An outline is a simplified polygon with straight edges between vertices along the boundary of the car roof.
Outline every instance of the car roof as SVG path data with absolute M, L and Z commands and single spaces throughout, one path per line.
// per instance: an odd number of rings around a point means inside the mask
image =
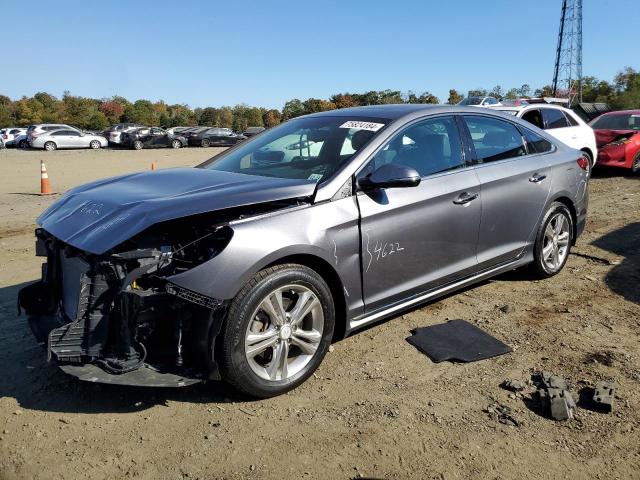
M 609 116 L 614 115 L 626 115 L 630 114 L 635 115 L 640 115 L 640 110 L 636 109 L 631 109 L 629 110 L 624 110 L 608 112 L 601 115 L 601 116 L 605 116 L 605 115 Z
M 535 108 L 556 109 L 564 111 L 570 111 L 570 109 L 559 105 L 540 103 L 535 103 L 531 104 L 518 106 L 502 106 L 498 105 L 489 107 L 493 110 L 508 111 L 522 111 L 520 110 Z
M 417 112 L 422 112 L 431 114 L 444 113 L 478 113 L 478 107 L 469 107 L 465 106 L 449 105 L 419 104 L 386 104 L 384 105 L 376 105 L 353 107 L 310 114 L 306 117 L 337 116 L 346 117 L 353 116 L 378 118 L 382 119 L 395 120 Z

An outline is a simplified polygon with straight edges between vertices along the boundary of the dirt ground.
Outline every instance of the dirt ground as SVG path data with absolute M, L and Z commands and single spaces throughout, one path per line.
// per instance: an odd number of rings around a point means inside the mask
M 250 402 L 223 385 L 214 383 L 176 390 L 127 388 L 80 383 L 47 364 L 44 353 L 34 342 L 24 317 L 16 316 L 16 291 L 39 276 L 41 261 L 34 256 L 33 219 L 56 198 L 33 195 L 39 190 L 39 158 L 45 158 L 54 189 L 59 192 L 95 178 L 148 168 L 153 160 L 159 168 L 196 164 L 212 155 L 215 149 L 192 150 L 36 152 L 0 151 L 0 366 L 0 478 L 178 479 L 311 478 L 537 479 L 542 478 L 593 479 L 640 478 L 640 177 L 631 178 L 618 172 L 597 172 L 591 183 L 590 215 L 587 227 L 562 274 L 546 281 L 532 281 L 523 273 L 513 272 L 410 312 L 338 342 L 313 377 L 300 388 L 282 397 Z M 515 348 L 511 354 L 471 364 L 433 363 L 405 341 L 411 329 L 458 318 L 474 322 Z M 531 384 L 522 394 L 513 394 L 498 387 L 504 379 L 528 380 L 532 372 L 544 369 L 567 377 L 576 395 L 601 379 L 613 381 L 617 387 L 614 413 L 604 414 L 578 407 L 574 420 L 556 423 L 540 414 Z M 500 424 L 494 412 L 498 405 L 508 406 L 520 426 Z

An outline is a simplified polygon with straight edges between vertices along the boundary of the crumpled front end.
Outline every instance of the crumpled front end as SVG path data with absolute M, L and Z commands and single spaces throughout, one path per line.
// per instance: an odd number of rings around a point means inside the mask
M 631 168 L 634 159 L 640 149 L 640 133 L 636 131 L 623 131 L 619 132 L 614 132 L 607 136 L 599 135 L 599 146 L 598 165 L 602 166 L 624 168 Z
M 43 229 L 36 230 L 36 254 L 47 258 L 41 280 L 21 290 L 18 297 L 19 307 L 27 313 L 31 328 L 38 341 L 46 347 L 48 359 L 59 365 L 64 371 L 82 379 L 96 382 L 156 386 L 184 386 L 209 378 L 219 378 L 212 356 L 211 343 L 218 332 L 225 309 L 225 302 L 188 291 L 167 281 L 166 277 L 188 269 L 216 255 L 231 240 L 232 230 L 225 226 L 205 227 L 205 231 L 178 225 L 164 225 L 144 232 L 105 254 L 98 255 L 83 251 L 61 241 Z

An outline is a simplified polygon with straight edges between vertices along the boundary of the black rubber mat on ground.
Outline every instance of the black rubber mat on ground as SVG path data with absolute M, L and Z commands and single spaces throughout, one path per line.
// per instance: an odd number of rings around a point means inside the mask
M 471 362 L 498 356 L 513 351 L 510 347 L 481 329 L 463 320 L 451 320 L 446 323 L 415 329 L 412 336 L 408 337 L 407 341 L 429 357 L 435 363 L 446 361 Z

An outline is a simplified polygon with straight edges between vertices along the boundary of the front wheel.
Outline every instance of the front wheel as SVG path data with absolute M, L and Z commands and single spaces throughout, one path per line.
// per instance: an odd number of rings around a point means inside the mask
M 634 158 L 632 162 L 631 170 L 633 174 L 637 174 L 640 173 L 640 151 L 639 151 Z
M 137 140 L 133 142 L 133 148 L 136 150 L 141 150 L 143 147 L 143 142 L 138 140 Z
M 334 302 L 328 286 L 321 276 L 309 268 L 294 263 L 269 268 L 260 272 L 244 286 L 231 303 L 218 346 L 220 353 L 220 367 L 223 378 L 244 393 L 254 397 L 266 398 L 282 394 L 300 385 L 316 370 L 329 348 L 335 324 Z
M 537 234 L 534 249 L 534 261 L 532 267 L 534 274 L 539 278 L 548 278 L 555 275 L 561 271 L 567 261 L 573 241 L 573 219 L 566 205 L 559 202 L 554 202 L 549 208 L 546 213 Z
M 582 156 L 586 159 L 587 163 L 587 174 L 590 179 L 592 172 L 594 165 L 593 159 L 589 153 L 585 151 L 582 151 Z
M 177 149 L 182 147 L 182 143 L 178 140 L 173 140 L 171 144 L 172 148 Z
M 91 149 L 100 149 L 101 147 L 100 141 L 94 140 L 92 141 L 91 141 L 89 145 Z
M 202 139 L 201 144 L 202 147 L 209 147 L 210 145 L 210 140 L 205 138 L 206 139 Z
M 50 141 L 44 144 L 44 149 L 47 151 L 52 151 L 56 150 L 57 147 L 55 143 Z
M 22 149 L 26 149 L 28 145 L 26 140 L 22 139 L 23 140 L 20 140 L 18 144 L 18 148 Z

